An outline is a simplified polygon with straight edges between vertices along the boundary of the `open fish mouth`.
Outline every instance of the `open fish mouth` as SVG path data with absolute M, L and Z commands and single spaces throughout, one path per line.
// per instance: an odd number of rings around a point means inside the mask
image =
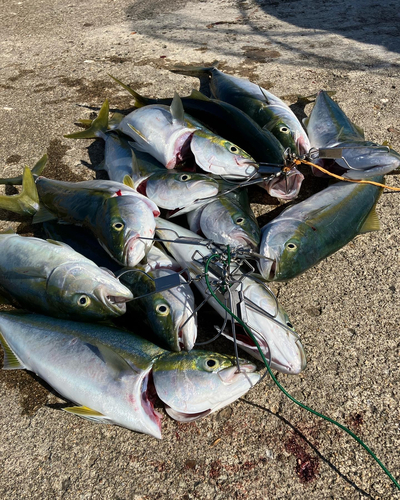
M 152 370 L 151 368 L 148 373 L 143 377 L 141 388 L 141 404 L 142 408 L 146 414 L 154 424 L 158 427 L 159 433 L 159 438 L 161 438 L 161 415 L 153 408 L 158 398 L 153 379 Z
M 208 409 L 204 411 L 196 413 L 188 413 L 180 412 L 166 405 L 165 404 L 165 409 L 168 415 L 175 420 L 179 421 L 180 422 L 189 422 L 197 420 L 205 417 L 209 414 L 210 414 L 212 410 Z
M 108 294 L 106 289 L 102 287 L 94 291 L 95 296 L 111 311 L 118 315 L 123 315 L 126 311 L 126 302 L 127 302 L 133 299 L 130 295 L 126 296 L 118 295 L 120 296 Z
M 133 267 L 140 262 L 145 255 L 146 241 L 141 240 L 141 236 L 139 233 L 135 233 L 134 235 L 127 239 L 124 246 L 123 253 L 123 263 L 128 267 Z
M 274 281 L 276 277 L 277 271 L 277 259 L 270 258 L 265 256 L 262 260 L 262 264 L 260 264 L 260 270 L 262 275 L 265 280 L 270 281 Z
M 231 236 L 234 240 L 235 244 L 235 247 L 239 247 L 250 248 L 255 251 L 258 248 L 259 242 L 254 239 L 243 231 L 233 231 L 231 235 Z

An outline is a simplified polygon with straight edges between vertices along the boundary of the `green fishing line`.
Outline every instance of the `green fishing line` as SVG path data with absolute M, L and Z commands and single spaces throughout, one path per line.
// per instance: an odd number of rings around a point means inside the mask
M 289 399 L 302 408 L 315 415 L 335 425 L 347 433 L 361 445 L 378 464 L 399 490 L 400 490 L 400 485 L 389 471 L 366 444 L 348 428 L 336 421 L 310 408 L 304 404 L 298 401 L 283 388 L 274 375 L 262 351 L 258 342 L 250 330 L 248 326 L 227 307 L 220 301 L 212 289 L 209 281 L 208 274 L 209 266 L 212 260 L 220 258 L 220 254 L 212 254 L 207 260 L 205 266 L 205 280 L 209 291 L 213 297 L 224 310 L 236 321 L 243 327 L 256 346 L 269 373 L 269 374 L 277 386 Z M 229 245 L 227 249 L 228 257 L 229 264 L 231 260 Z

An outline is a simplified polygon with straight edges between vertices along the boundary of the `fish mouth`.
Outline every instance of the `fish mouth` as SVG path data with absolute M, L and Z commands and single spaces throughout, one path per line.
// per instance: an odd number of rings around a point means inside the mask
M 179 326 L 177 343 L 178 345 L 179 351 L 186 350 L 184 351 L 189 351 L 193 349 L 197 336 L 197 328 L 192 325 L 192 321 L 196 326 L 195 317 L 194 314 L 190 319 L 186 318 L 182 321 L 180 326 Z
M 276 279 L 277 271 L 277 259 L 269 258 L 270 257 L 265 257 L 261 262 L 259 265 L 260 271 L 264 279 L 268 281 L 273 281 Z
M 111 311 L 118 315 L 118 316 L 124 314 L 126 311 L 126 303 L 132 300 L 132 293 L 126 296 L 118 295 L 110 295 L 104 287 L 98 287 L 94 292 L 95 296 Z
M 191 413 L 193 414 L 181 412 L 173 409 L 172 408 L 165 404 L 165 409 L 168 415 L 175 420 L 181 422 L 191 422 L 205 417 L 209 414 L 210 414 L 212 410 L 210 409 L 197 413 Z
M 301 343 L 298 337 L 296 343 L 298 350 L 298 362 L 289 363 L 289 362 L 284 363 L 275 357 L 272 353 L 266 340 L 252 331 L 253 334 L 271 368 L 275 369 L 282 373 L 289 374 L 298 374 L 304 370 L 307 364 L 305 354 L 301 344 L 298 347 L 297 342 Z M 254 341 L 244 332 L 242 333 L 236 330 L 236 338 L 238 345 L 253 355 L 257 359 L 263 362 L 264 361 Z M 231 340 L 233 340 L 231 332 L 227 330 L 222 333 Z M 242 329 L 241 325 L 236 325 L 236 329 Z M 297 336 L 293 331 L 292 333 Z
M 140 238 L 142 237 L 137 233 L 130 237 L 129 237 L 125 243 L 123 250 L 123 264 L 128 267 L 133 267 L 141 261 L 145 255 L 145 243 Z M 143 248 L 138 249 L 141 245 Z
M 291 200 L 295 198 L 298 194 L 302 183 L 304 179 L 304 175 L 295 168 L 291 170 L 283 176 L 280 176 L 267 183 L 265 187 L 269 195 L 275 197 L 286 200 Z
M 144 411 L 151 421 L 157 428 L 151 433 L 160 439 L 161 439 L 161 415 L 153 408 L 158 398 L 153 379 L 152 368 L 150 368 L 148 373 L 144 375 L 142 380 L 141 391 L 141 405 Z
M 252 248 L 250 249 L 255 250 L 258 248 L 259 242 L 258 242 L 250 236 L 243 231 L 234 231 L 231 233 L 231 237 L 234 238 L 237 244 L 234 246 L 239 247 Z

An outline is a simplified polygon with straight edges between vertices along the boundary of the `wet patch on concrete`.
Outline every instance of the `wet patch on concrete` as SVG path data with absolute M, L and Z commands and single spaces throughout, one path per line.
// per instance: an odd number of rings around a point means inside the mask
M 47 150 L 48 158 L 48 162 L 44 170 L 43 175 L 51 179 L 75 182 L 86 180 L 85 177 L 74 174 L 63 161 L 63 159 L 66 153 L 70 148 L 64 144 L 60 139 L 52 139 Z
M 272 50 L 267 48 L 251 46 L 243 46 L 242 49 L 244 52 L 244 56 L 249 59 L 259 62 L 266 62 L 267 60 L 279 58 L 282 54 L 276 50 Z
M 25 77 L 26 76 L 31 74 L 35 72 L 32 70 L 24 69 L 20 69 L 19 71 L 18 69 L 18 74 L 12 77 L 8 78 L 8 81 L 13 82 L 15 82 Z
M 9 165 L 11 164 L 15 164 L 19 162 L 22 158 L 23 157 L 17 154 L 13 154 L 8 157 L 7 158 L 5 162 L 5 163 Z
M 21 415 L 25 415 L 31 417 L 35 415 L 39 409 L 45 405 L 48 397 L 48 391 L 38 380 L 34 375 L 24 370 L 0 370 L 0 383 L 4 383 L 6 389 L 19 391 L 21 411 Z M 3 351 L 0 352 L 0 361 L 2 367 L 3 365 Z

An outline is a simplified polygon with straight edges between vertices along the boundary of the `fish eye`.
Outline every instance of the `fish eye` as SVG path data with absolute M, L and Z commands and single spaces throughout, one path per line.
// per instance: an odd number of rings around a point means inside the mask
M 281 127 L 280 128 L 280 132 L 287 133 L 291 132 L 290 131 L 288 127 L 283 126 Z
M 295 243 L 291 242 L 286 244 L 286 249 L 290 250 L 288 251 L 293 251 L 297 249 L 297 245 Z
M 239 151 L 239 150 L 236 146 L 232 145 L 229 146 L 229 151 L 234 154 L 238 153 Z
M 79 305 L 83 307 L 87 307 L 90 303 L 91 302 L 89 297 L 85 295 L 83 295 L 79 297 L 78 301 L 78 305 Z
M 235 221 L 236 224 L 242 225 L 244 223 L 245 219 L 242 217 L 238 217 Z
M 121 222 L 117 222 L 112 225 L 112 226 L 115 230 L 119 231 L 123 230 L 124 226 L 125 225 Z
M 182 174 L 179 179 L 181 181 L 185 181 L 190 180 L 191 176 L 188 174 Z
M 204 366 L 205 370 L 210 371 L 210 372 L 214 370 L 214 369 L 217 365 L 217 361 L 215 359 L 209 358 L 205 360 Z
M 158 304 L 156 307 L 156 311 L 159 315 L 164 316 L 168 315 L 170 311 L 170 309 L 167 305 L 163 304 Z

